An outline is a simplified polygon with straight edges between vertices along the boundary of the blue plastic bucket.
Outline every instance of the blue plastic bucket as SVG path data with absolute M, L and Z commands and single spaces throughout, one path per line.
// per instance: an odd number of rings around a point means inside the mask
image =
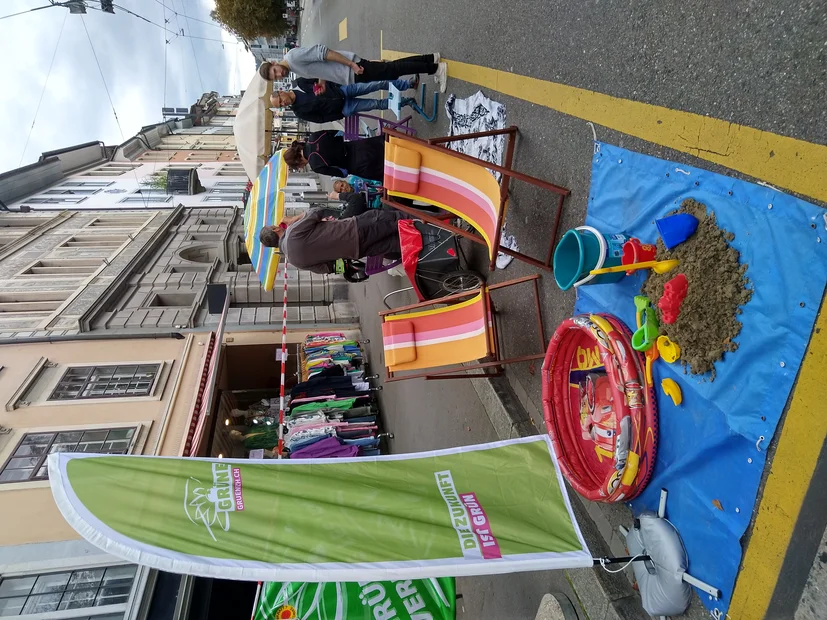
M 623 250 L 622 246 L 629 238 L 623 234 L 606 235 L 589 226 L 582 226 L 565 232 L 555 250 L 553 264 L 555 280 L 562 291 L 585 284 L 601 284 L 617 282 L 624 277 L 625 272 L 612 273 L 599 275 L 589 275 L 592 270 L 621 265 Z

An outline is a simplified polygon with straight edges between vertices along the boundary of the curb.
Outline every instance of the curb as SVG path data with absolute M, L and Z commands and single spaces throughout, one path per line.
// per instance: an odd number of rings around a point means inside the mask
M 639 596 L 623 573 L 610 574 L 599 568 L 565 570 L 568 581 L 577 595 L 582 617 L 592 620 L 637 620 L 649 617 L 643 609 Z M 507 439 L 535 435 L 540 432 L 505 376 L 486 379 L 476 378 L 470 380 L 499 439 Z M 596 556 L 612 555 L 611 549 L 591 516 L 583 499 L 569 488 L 569 495 L 579 501 L 572 501 L 573 511 L 590 550 Z

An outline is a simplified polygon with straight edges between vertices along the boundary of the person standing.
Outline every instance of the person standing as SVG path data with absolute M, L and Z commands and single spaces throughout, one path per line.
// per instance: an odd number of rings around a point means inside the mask
M 330 83 L 319 85 L 310 80 L 301 78 L 297 82 L 297 86 L 289 90 L 279 90 L 271 95 L 270 100 L 273 107 L 282 108 L 289 107 L 298 118 L 307 122 L 322 123 L 336 121 L 363 112 L 388 109 L 389 98 L 360 98 L 361 95 L 388 89 L 389 82 L 385 81 L 354 84 L 342 86 Z M 401 91 L 416 87 L 419 79 L 409 80 L 393 80 L 394 86 Z M 402 100 L 402 106 L 410 105 L 413 99 Z
M 286 77 L 291 71 L 300 77 L 317 79 L 321 82 L 331 82 L 343 85 L 358 83 L 395 80 L 407 75 L 427 74 L 435 76 L 440 92 L 445 92 L 447 77 L 447 64 L 440 61 L 440 54 L 431 54 L 407 57 L 392 61 L 374 61 L 362 59 L 352 52 L 331 50 L 326 46 L 320 44 L 309 47 L 298 47 L 288 51 L 283 60 L 275 63 L 267 61 L 260 65 L 259 74 L 264 80 L 274 81 Z
M 342 132 L 334 130 L 322 130 L 310 134 L 306 142 L 295 141 L 285 151 L 284 158 L 287 165 L 294 169 L 302 168 L 307 165 L 315 172 L 329 176 L 342 177 L 351 174 L 367 179 L 382 182 L 384 174 L 384 136 L 377 136 L 355 141 L 345 142 Z

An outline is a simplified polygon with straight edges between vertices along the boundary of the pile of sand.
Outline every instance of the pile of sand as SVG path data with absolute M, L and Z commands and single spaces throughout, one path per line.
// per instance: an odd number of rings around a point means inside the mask
M 705 205 L 690 199 L 683 202 L 677 211 L 694 215 L 699 221 L 698 229 L 689 240 L 667 252 L 660 238 L 657 243 L 657 260 L 676 258 L 680 260 L 680 266 L 665 274 L 650 273 L 642 288 L 642 293 L 652 301 L 660 322 L 662 318 L 657 303 L 663 294 L 664 284 L 680 273 L 685 274 L 689 283 L 687 295 L 682 304 L 676 322 L 670 325 L 660 323 L 659 334 L 666 335 L 681 347 L 681 363 L 693 374 L 711 373 L 711 379 L 715 377 L 714 363 L 727 353 L 735 351 L 738 345 L 733 341 L 742 328 L 737 316 L 741 313 L 740 307 L 748 302 L 752 295 L 745 275 L 748 266 L 739 262 L 739 253 L 727 243 L 734 239 L 734 235 L 718 227 L 714 213 L 707 214 Z

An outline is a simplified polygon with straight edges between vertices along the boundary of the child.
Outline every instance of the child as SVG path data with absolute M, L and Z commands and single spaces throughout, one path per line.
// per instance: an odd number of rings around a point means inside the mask
M 333 191 L 329 193 L 330 200 L 338 200 L 347 201 L 349 194 L 366 192 L 367 194 L 369 208 L 379 208 L 381 205 L 381 194 L 382 186 L 380 182 L 373 180 L 365 179 L 354 175 L 350 175 L 345 179 L 336 179 L 333 183 Z
M 334 192 L 339 193 L 345 193 L 360 192 L 367 190 L 371 193 L 380 192 L 382 186 L 380 182 L 373 180 L 365 179 L 354 175 L 350 175 L 345 179 L 338 179 L 334 180 L 333 187 Z

